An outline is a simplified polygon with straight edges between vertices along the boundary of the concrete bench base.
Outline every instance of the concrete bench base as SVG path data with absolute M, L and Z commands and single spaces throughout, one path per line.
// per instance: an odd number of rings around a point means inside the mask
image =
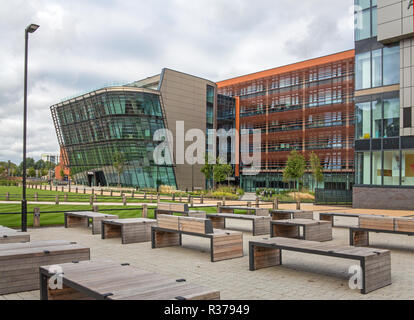
M 102 230 L 101 235 L 102 239 L 118 238 L 122 238 L 122 244 L 126 244 L 147 242 L 151 242 L 151 227 L 157 225 L 157 220 L 138 218 L 140 219 L 126 219 L 104 220 L 102 222 Z

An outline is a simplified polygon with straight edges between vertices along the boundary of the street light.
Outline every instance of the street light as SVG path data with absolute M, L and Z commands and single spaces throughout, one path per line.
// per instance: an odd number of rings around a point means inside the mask
M 27 86 L 28 52 L 28 45 L 29 33 L 33 33 L 40 27 L 35 24 L 30 24 L 25 30 L 25 57 L 24 80 L 24 113 L 23 136 L 23 185 L 22 208 L 22 215 L 21 228 L 22 232 L 27 232 L 27 211 L 26 188 L 26 147 L 27 125 Z

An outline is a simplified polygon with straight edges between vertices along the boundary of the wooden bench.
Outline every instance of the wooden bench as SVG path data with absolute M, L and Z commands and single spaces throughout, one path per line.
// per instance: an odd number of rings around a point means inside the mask
M 359 227 L 350 227 L 350 245 L 361 247 L 362 246 L 369 246 L 369 232 L 380 233 L 386 233 L 403 235 L 414 236 L 414 218 L 400 218 L 372 216 L 365 216 L 361 215 L 359 219 Z
M 248 220 L 252 221 L 253 229 L 253 236 L 264 235 L 270 234 L 270 223 L 271 219 L 270 216 L 260 216 L 250 215 L 228 214 L 224 214 L 218 213 L 220 214 L 210 214 L 207 216 L 212 222 L 214 229 L 226 229 L 226 219 Z
M 255 207 L 233 206 L 219 206 L 218 210 L 220 214 L 221 213 L 230 213 L 234 214 L 235 210 L 242 211 L 247 211 L 245 212 L 252 215 L 261 216 L 270 216 L 270 209 L 259 208 Z
M 178 203 L 158 203 L 157 209 L 154 210 L 154 216 L 156 220 L 158 215 L 158 214 L 169 215 L 179 214 L 184 216 L 198 218 L 206 218 L 206 213 L 205 211 L 201 211 L 189 210 L 189 208 L 188 204 Z
M 40 272 L 41 286 L 40 296 L 42 300 L 159 300 L 220 300 L 220 292 L 196 285 L 187 283 L 185 279 L 177 279 L 145 271 L 140 270 L 127 264 L 120 264 L 111 262 L 97 261 L 89 261 L 76 264 L 70 263 L 61 265 L 63 273 L 60 275 L 63 285 L 62 289 L 52 290 L 48 284 L 50 278 L 56 274 L 49 272 L 49 267 L 41 267 L 38 273 Z
M 157 225 L 157 220 L 141 218 L 135 219 L 127 219 L 105 220 L 102 221 L 102 230 L 101 235 L 102 239 L 118 238 L 122 238 L 122 244 L 126 244 L 146 242 L 151 242 L 151 227 Z
M 64 241 L 40 241 L 38 242 L 2 244 L 0 246 L 0 294 L 8 294 L 35 290 L 39 290 L 39 267 L 45 265 L 55 265 L 75 261 L 90 260 L 90 249 L 72 242 Z
M 272 217 L 272 220 L 281 220 L 300 219 L 308 219 L 313 220 L 314 216 L 313 211 L 290 210 L 289 210 L 271 210 L 270 213 Z
M 282 250 L 326 256 L 347 259 L 359 261 L 363 274 L 363 285 L 362 294 L 366 294 L 386 286 L 391 285 L 391 256 L 390 251 L 370 248 L 360 248 L 331 244 L 322 244 L 318 242 L 300 240 L 283 238 L 274 238 L 269 240 L 257 241 L 251 241 L 249 244 L 249 254 L 250 270 L 253 271 L 265 268 L 282 265 Z
M 214 262 L 236 258 L 243 257 L 243 236 L 241 232 L 228 231 L 213 229 L 212 221 L 208 219 L 195 218 L 164 215 L 158 215 L 158 227 L 152 227 L 151 237 L 153 249 L 158 248 L 162 248 L 182 245 L 182 234 L 186 235 L 206 238 L 210 239 L 211 255 L 211 261 Z
M 0 244 L 14 243 L 25 242 L 30 242 L 30 234 L 26 233 L 27 232 L 22 232 L 9 228 L 1 226 L 0 227 Z
M 65 212 L 64 216 L 65 222 L 65 228 L 84 227 L 89 228 L 90 225 L 92 225 L 92 235 L 100 234 L 102 229 L 101 224 L 102 220 L 115 219 L 119 218 L 117 215 L 105 214 L 94 212 Z
M 332 234 L 332 226 L 330 222 L 305 219 L 292 219 L 288 220 L 281 220 L 271 221 L 271 237 L 280 237 L 300 239 L 312 241 L 317 241 L 321 242 L 326 241 L 330 241 L 333 239 Z M 301 232 L 301 228 L 303 228 L 303 232 Z

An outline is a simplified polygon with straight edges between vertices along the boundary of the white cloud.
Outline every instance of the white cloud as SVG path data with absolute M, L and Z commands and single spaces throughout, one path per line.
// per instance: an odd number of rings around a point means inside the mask
M 30 36 L 28 154 L 36 158 L 45 152 L 55 152 L 59 150 L 49 107 L 62 99 L 112 81 L 134 81 L 160 72 L 164 66 L 217 81 L 248 73 L 349 49 L 353 47 L 353 28 L 347 24 L 353 16 L 348 9 L 353 4 L 353 0 L 334 1 L 328 0 L 257 0 L 253 2 L 246 0 L 154 0 L 150 1 L 138 0 L 14 0 L 5 2 L 0 8 L 0 102 L 0 159 L 20 162 L 22 145 L 22 116 L 24 29 L 29 23 L 39 23 L 40 29 Z

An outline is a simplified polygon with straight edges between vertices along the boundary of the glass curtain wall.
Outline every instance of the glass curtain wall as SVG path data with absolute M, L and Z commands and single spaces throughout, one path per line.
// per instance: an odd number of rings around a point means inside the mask
M 157 94 L 138 92 L 107 92 L 99 95 L 89 97 L 64 106 L 55 107 L 54 111 L 58 119 L 60 132 L 67 155 L 72 177 L 76 182 L 93 186 L 104 185 L 113 186 L 118 184 L 118 174 L 113 166 L 115 153 L 123 153 L 125 160 L 124 170 L 120 176 L 121 185 L 142 188 L 156 188 L 157 183 L 176 187 L 176 180 L 172 166 L 156 166 L 153 160 L 153 152 L 159 143 L 153 141 L 153 136 L 156 131 L 165 127 L 160 99 Z

